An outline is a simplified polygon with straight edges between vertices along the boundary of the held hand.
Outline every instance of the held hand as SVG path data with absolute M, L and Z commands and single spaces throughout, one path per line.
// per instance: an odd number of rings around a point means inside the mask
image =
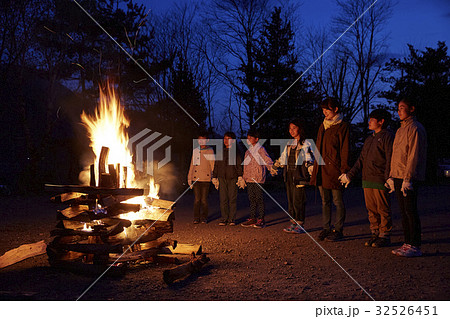
M 192 180 L 188 180 L 188 184 L 191 190 L 192 188 L 193 190 L 193 184 Z
M 413 186 L 411 182 L 406 180 L 403 180 L 402 184 L 401 189 L 402 192 L 404 197 L 405 197 L 407 196 L 407 192 L 408 190 L 411 191 L 413 190 Z
M 276 166 L 274 164 L 271 168 L 270 166 L 269 172 L 271 175 L 272 176 L 276 176 L 278 174 L 278 170 L 274 167 Z
M 394 192 L 395 188 L 394 187 L 394 182 L 393 178 L 389 178 L 384 185 L 388 190 L 389 188 L 389 193 L 390 193 Z
M 345 188 L 347 188 L 351 180 L 349 179 L 351 178 L 348 178 L 347 174 L 343 173 L 345 174 L 340 175 L 339 178 L 338 178 L 341 183 L 341 184 L 345 186 Z
M 312 165 L 307 168 L 308 170 L 309 175 L 312 176 L 314 169 L 314 165 Z
M 219 187 L 219 182 L 218 178 L 212 178 L 212 182 L 214 185 L 216 189 L 217 191 Z
M 280 159 L 277 159 L 274 164 L 273 166 L 276 168 L 280 168 L 282 166 L 279 160 Z
M 239 188 L 243 189 L 247 186 L 244 179 L 240 176 L 239 175 L 238 180 L 236 184 Z

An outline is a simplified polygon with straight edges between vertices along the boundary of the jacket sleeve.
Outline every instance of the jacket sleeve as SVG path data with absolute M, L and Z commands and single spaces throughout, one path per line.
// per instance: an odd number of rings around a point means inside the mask
M 219 162 L 221 161 L 215 160 L 214 165 L 213 171 L 212 178 L 217 178 L 218 174 L 218 170 Z
M 385 173 L 384 178 L 385 176 L 385 180 L 389 179 L 390 175 L 391 157 L 392 157 L 393 145 L 394 135 L 389 132 L 390 133 L 386 134 L 385 145 L 385 150 L 386 162 Z
M 348 163 L 349 159 L 350 148 L 349 141 L 349 125 L 350 124 L 346 123 L 343 126 L 343 132 L 342 130 L 340 145 L 341 145 L 340 154 L 341 159 L 340 160 L 341 166 L 340 168 L 341 174 L 346 173 L 350 168 Z
M 268 170 L 273 165 L 273 161 L 272 160 L 268 154 L 265 148 L 260 146 L 259 153 L 265 164 L 265 166 Z
M 416 127 L 411 133 L 407 140 L 411 141 L 409 149 L 407 156 L 407 160 L 405 174 L 404 179 L 411 180 L 416 177 L 416 173 L 417 167 L 419 163 L 419 159 L 424 157 L 420 152 L 426 152 L 426 136 L 422 135 Z
M 238 177 L 242 177 L 243 175 L 243 174 L 242 158 L 239 152 L 240 151 L 237 151 L 236 156 L 236 170 Z
M 281 165 L 282 167 L 287 165 L 287 159 L 288 145 L 286 145 L 283 150 L 278 160 L 277 160 Z
M 214 172 L 215 164 L 215 155 L 213 151 L 211 150 L 208 154 L 210 159 L 208 160 L 210 165 L 211 172 Z
M 360 154 L 357 160 L 353 166 L 347 173 L 348 177 L 351 179 L 352 179 L 360 172 L 362 168 L 362 164 L 364 160 L 364 158 L 365 148 L 367 147 L 368 139 L 366 139 Z

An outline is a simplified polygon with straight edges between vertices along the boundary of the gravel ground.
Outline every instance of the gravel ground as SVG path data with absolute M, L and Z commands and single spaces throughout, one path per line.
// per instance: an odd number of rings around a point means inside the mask
M 82 300 L 325 300 L 450 300 L 449 278 L 450 270 L 450 186 L 422 187 L 419 200 L 423 237 L 423 257 L 407 259 L 391 255 L 392 247 L 380 248 L 366 248 L 363 243 L 369 238 L 368 222 L 361 188 L 349 188 L 344 195 L 347 209 L 345 240 L 336 243 L 320 242 L 320 248 L 315 241 L 321 227 L 321 214 L 320 195 L 312 189 L 308 190 L 306 229 L 312 238 L 307 234 L 296 235 L 284 233 L 282 229 L 287 226 L 289 218 L 270 198 L 266 198 L 266 217 L 267 227 L 263 229 L 247 228 L 239 226 L 218 226 L 219 215 L 218 194 L 216 190 L 210 192 L 210 223 L 196 225 L 192 224 L 193 193 L 189 192 L 177 203 L 174 234 L 166 234 L 163 238 L 175 239 L 180 243 L 201 244 L 211 260 L 199 273 L 168 287 L 162 280 L 162 271 L 173 266 L 165 264 L 150 264 L 130 269 L 123 278 L 113 278 L 103 277 L 83 295 Z M 75 300 L 97 279 L 49 268 L 46 255 L 40 255 L 0 270 L 0 290 L 18 293 L 34 292 L 36 300 Z M 55 211 L 65 207 L 49 202 L 49 196 L 30 197 L 2 197 L 0 254 L 26 243 L 31 243 L 44 239 L 49 242 L 49 232 L 56 225 Z M 394 229 L 392 239 L 393 247 L 401 246 L 403 237 L 397 203 L 393 197 Z M 238 198 L 238 222 L 245 221 L 248 211 L 248 200 L 245 192 L 240 192 Z M 287 206 L 284 191 L 273 191 L 272 195 L 283 207 Z

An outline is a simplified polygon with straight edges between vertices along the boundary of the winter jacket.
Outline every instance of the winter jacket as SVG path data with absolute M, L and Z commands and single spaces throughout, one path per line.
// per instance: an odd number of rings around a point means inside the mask
M 396 133 L 393 145 L 393 150 L 390 169 L 390 177 L 402 179 L 422 181 L 425 180 L 427 145 L 427 137 L 425 129 L 417 120 L 415 116 L 411 116 L 401 122 L 401 126 Z
M 286 145 L 278 161 L 282 165 L 283 169 L 283 173 L 284 181 L 287 182 L 288 160 L 291 150 L 295 149 L 296 168 L 294 172 L 294 183 L 297 185 L 309 185 L 310 180 L 310 176 L 308 172 L 308 167 L 314 164 L 314 157 L 313 153 L 311 149 L 311 143 L 306 140 L 301 144 L 297 144 L 294 149 L 290 145 Z
M 229 159 L 232 154 L 230 152 L 228 148 L 224 147 L 223 150 L 223 156 L 221 160 L 218 160 L 216 155 L 216 159 L 213 174 L 213 178 L 233 179 L 243 175 L 242 163 L 242 159 L 238 151 L 234 149 L 236 153 L 235 164 L 228 164 L 230 163 Z
M 245 153 L 243 165 L 243 177 L 246 183 L 253 183 L 255 182 L 260 184 L 265 182 L 266 174 L 267 170 L 274 164 L 272 160 L 266 151 L 264 147 L 257 143 L 255 146 L 250 145 L 249 149 Z
M 340 175 L 347 172 L 350 168 L 348 163 L 349 157 L 349 124 L 344 121 L 325 130 L 323 123 L 321 125 L 319 129 L 316 143 L 318 151 L 319 151 L 324 161 L 325 165 L 318 165 L 318 161 L 315 161 L 313 173 L 311 177 L 311 185 L 322 186 L 327 189 L 341 189 L 342 186 L 338 179 Z
M 212 173 L 214 169 L 214 153 L 213 149 L 208 147 L 204 149 L 202 148 L 197 148 L 193 150 L 193 154 L 191 160 L 188 176 L 188 181 L 196 181 L 198 178 L 198 182 L 210 182 L 212 177 Z M 207 155 L 207 157 L 204 156 Z
M 362 150 L 358 159 L 351 169 L 346 175 L 352 180 L 362 169 L 362 180 L 375 183 L 384 184 L 389 177 L 392 151 L 392 146 L 394 138 L 393 134 L 389 131 L 383 128 L 380 132 L 371 134 L 365 141 Z

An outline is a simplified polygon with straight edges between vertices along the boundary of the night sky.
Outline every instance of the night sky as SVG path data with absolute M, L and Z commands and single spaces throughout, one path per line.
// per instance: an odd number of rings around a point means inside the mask
M 436 47 L 438 41 L 445 41 L 449 46 L 450 42 L 450 0 L 398 0 L 393 10 L 393 14 L 385 29 L 390 35 L 390 47 L 388 51 L 394 55 L 405 54 L 407 51 L 407 43 L 413 44 L 415 48 L 422 50 L 426 47 Z M 336 10 L 335 0 L 304 0 L 299 10 L 301 20 L 305 26 L 316 26 L 330 20 Z M 174 6 L 177 3 L 183 3 L 186 1 L 180 0 L 138 0 L 138 2 L 145 4 L 148 9 L 152 9 L 157 13 L 162 13 Z

